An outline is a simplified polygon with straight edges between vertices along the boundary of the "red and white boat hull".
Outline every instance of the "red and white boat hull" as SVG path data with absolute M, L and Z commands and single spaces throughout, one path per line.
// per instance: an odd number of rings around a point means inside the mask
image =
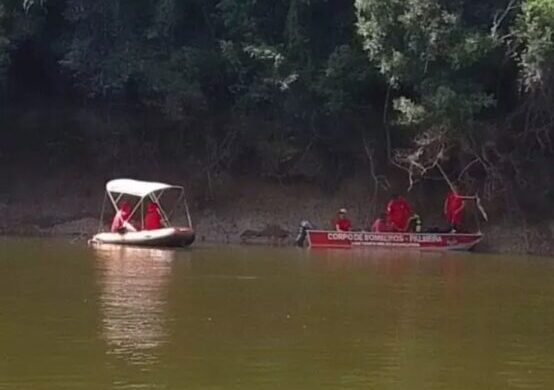
M 344 232 L 332 231 L 308 230 L 308 244 L 310 248 L 335 248 L 339 249 L 362 248 L 370 248 L 374 247 L 385 248 L 398 248 L 428 250 L 469 250 L 482 240 L 482 233 L 469 234 L 449 233 L 377 233 L 361 231 L 357 232 Z
M 169 227 L 155 230 L 120 233 L 105 232 L 95 235 L 90 242 L 93 244 L 104 244 L 127 245 L 155 247 L 183 247 L 191 245 L 195 238 L 194 230 L 190 228 Z

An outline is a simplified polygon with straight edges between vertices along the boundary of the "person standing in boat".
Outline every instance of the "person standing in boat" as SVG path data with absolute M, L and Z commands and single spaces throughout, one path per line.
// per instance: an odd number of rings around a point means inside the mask
M 408 222 L 412 214 L 412 210 L 410 205 L 401 195 L 395 194 L 389 202 L 387 206 L 387 223 L 391 231 L 396 232 L 405 232 L 408 226 Z
M 345 232 L 353 230 L 352 229 L 352 225 L 350 220 L 346 217 L 347 211 L 345 208 L 341 208 L 337 214 L 336 218 L 333 221 L 333 228 L 337 231 Z
M 443 209 L 446 220 L 449 225 L 450 231 L 454 233 L 460 230 L 461 226 L 463 222 L 463 211 L 465 207 L 465 199 L 474 199 L 474 197 L 469 197 L 460 195 L 456 187 L 452 186 L 451 191 L 447 195 L 444 204 Z
M 158 204 L 150 202 L 152 203 L 148 203 L 147 208 L 146 214 L 144 218 L 144 230 L 154 230 L 161 229 L 163 225 L 162 224 L 162 220 L 159 209 Z
M 115 232 L 124 233 L 127 231 L 131 231 L 135 232 L 136 230 L 134 226 L 129 222 L 131 210 L 129 203 L 125 201 L 121 201 L 119 205 L 118 211 L 116 213 L 112 222 L 111 228 L 111 232 Z

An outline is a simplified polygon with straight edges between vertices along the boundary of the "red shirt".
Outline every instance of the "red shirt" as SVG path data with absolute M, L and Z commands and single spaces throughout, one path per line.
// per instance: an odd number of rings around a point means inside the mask
M 454 192 L 450 192 L 447 196 L 445 201 L 444 210 L 446 219 L 448 223 L 454 225 L 458 225 L 462 223 L 462 213 L 465 203 L 462 197 Z
M 111 232 L 116 232 L 123 228 L 128 221 L 129 216 L 129 212 L 125 209 L 121 209 L 119 210 L 118 210 L 112 222 L 111 228 Z
M 407 201 L 404 198 L 401 197 L 391 200 L 387 206 L 387 221 L 393 231 L 405 231 L 407 226 L 408 219 L 409 219 L 412 213 L 411 207 Z
M 337 219 L 335 223 L 335 229 L 338 231 L 349 231 L 352 229 L 352 225 L 350 221 L 348 219 L 344 218 L 340 219 Z
M 153 230 L 160 229 L 162 226 L 161 221 L 161 217 L 158 210 L 156 206 L 153 206 L 150 204 L 147 209 L 147 212 L 144 219 L 144 230 Z

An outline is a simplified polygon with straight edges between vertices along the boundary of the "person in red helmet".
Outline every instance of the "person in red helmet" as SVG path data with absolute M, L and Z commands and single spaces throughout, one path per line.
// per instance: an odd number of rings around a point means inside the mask
M 162 219 L 160 214 L 158 205 L 154 203 L 148 203 L 145 217 L 144 218 L 144 230 L 152 230 L 161 229 L 163 225 L 162 224 Z
M 407 228 L 409 220 L 412 214 L 412 209 L 408 202 L 401 196 L 395 194 L 389 202 L 387 206 L 387 223 L 389 226 L 391 231 L 396 232 L 405 232 Z
M 459 231 L 463 222 L 463 211 L 465 207 L 465 200 L 470 199 L 475 199 L 475 197 L 471 197 L 465 196 L 460 195 L 457 188 L 453 186 L 450 191 L 447 195 L 445 200 L 443 209 L 445 217 L 449 225 L 451 232 Z
M 123 233 L 127 231 L 136 231 L 133 225 L 129 222 L 131 211 L 130 205 L 125 201 L 121 201 L 118 210 L 115 215 L 112 222 L 111 228 L 111 232 L 116 232 Z
M 352 225 L 350 220 L 346 217 L 347 211 L 345 208 L 341 208 L 337 214 L 336 218 L 333 221 L 333 228 L 337 231 L 345 232 L 353 230 L 352 229 Z

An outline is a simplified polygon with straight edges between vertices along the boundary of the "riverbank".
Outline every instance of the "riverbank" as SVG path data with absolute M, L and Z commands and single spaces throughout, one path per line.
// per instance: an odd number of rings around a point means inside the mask
M 359 179 L 346 182 L 336 191 L 329 195 L 313 184 L 297 184 L 289 185 L 248 180 L 238 180 L 216 189 L 219 195 L 208 201 L 193 190 L 189 194 L 193 219 L 199 242 L 233 243 L 248 242 L 291 245 L 298 230 L 299 221 L 306 219 L 320 227 L 327 227 L 337 208 L 346 207 L 355 228 L 362 229 L 374 218 L 375 210 L 382 208 L 388 195 L 384 193 L 373 208 L 370 200 L 373 194 L 371 188 L 364 186 Z M 4 217 L 0 224 L 0 235 L 63 236 L 86 240 L 99 230 L 99 215 L 103 198 L 101 181 L 92 183 L 76 180 L 73 192 L 62 191 L 63 187 L 43 188 L 38 191 L 25 191 L 0 198 L 0 212 Z M 486 252 L 547 255 L 554 255 L 554 220 L 538 224 L 522 226 L 493 215 L 490 222 L 481 226 L 486 238 L 477 249 Z M 440 200 L 425 202 L 428 198 L 423 192 L 409 193 L 409 200 L 423 217 L 426 226 L 438 226 L 442 223 L 440 213 Z

